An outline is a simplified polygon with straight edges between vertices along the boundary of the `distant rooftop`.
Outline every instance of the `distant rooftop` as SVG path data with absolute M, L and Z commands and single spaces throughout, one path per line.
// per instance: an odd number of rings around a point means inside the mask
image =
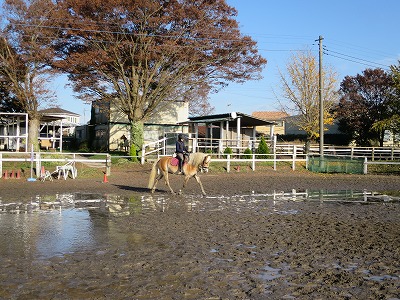
M 54 107 L 56 108 L 51 108 L 40 110 L 39 112 L 43 114 L 48 114 L 65 115 L 80 116 L 79 114 L 69 111 L 63 109 L 58 107 Z
M 284 119 L 290 116 L 285 112 L 277 111 L 256 111 L 252 113 L 252 116 L 257 118 L 269 121 L 275 121 Z

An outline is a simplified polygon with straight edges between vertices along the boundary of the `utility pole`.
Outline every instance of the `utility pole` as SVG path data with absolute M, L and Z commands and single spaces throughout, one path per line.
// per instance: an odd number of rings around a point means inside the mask
M 322 43 L 323 37 L 319 35 L 318 43 L 319 41 L 319 96 L 320 114 L 320 118 L 319 122 L 320 128 L 319 127 L 320 138 L 319 149 L 321 160 L 324 155 L 323 151 L 324 143 L 324 116 L 323 95 L 323 81 L 322 60 L 323 50 Z

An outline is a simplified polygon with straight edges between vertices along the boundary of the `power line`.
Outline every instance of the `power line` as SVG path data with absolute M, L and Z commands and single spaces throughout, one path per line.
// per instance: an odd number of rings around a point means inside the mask
M 367 66 L 374 68 L 377 68 L 377 65 L 373 65 L 369 64 L 354 60 L 350 59 L 349 59 L 335 55 L 326 53 L 324 51 L 324 54 L 337 58 L 348 61 L 359 64 Z M 390 68 L 388 65 L 387 68 Z
M 390 68 L 390 66 L 383 64 L 367 60 L 338 52 L 331 50 L 330 50 L 325 47 L 324 48 L 324 54 L 332 56 L 338 58 L 353 62 L 358 63 L 365 65 L 374 67 L 379 66 L 385 67 L 386 68 Z M 337 54 L 337 55 L 330 54 L 329 52 Z

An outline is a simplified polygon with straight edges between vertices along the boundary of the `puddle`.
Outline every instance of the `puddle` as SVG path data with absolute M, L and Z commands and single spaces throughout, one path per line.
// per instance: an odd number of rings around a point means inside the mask
M 367 203 L 400 202 L 398 196 L 391 196 L 374 192 L 360 191 L 298 191 L 294 190 L 290 192 L 276 192 L 268 194 L 253 193 L 230 196 L 215 196 L 199 197 L 195 195 L 187 195 L 179 197 L 173 197 L 169 195 L 148 195 L 125 197 L 127 196 L 78 193 L 68 193 L 37 197 L 29 202 L 8 202 L 0 199 L 0 235 L 1 241 L 0 254 L 11 253 L 16 251 L 18 255 L 25 256 L 33 253 L 34 258 L 46 258 L 89 249 L 122 235 L 113 225 L 109 217 L 122 217 L 130 215 L 157 212 L 165 212 L 169 210 L 179 210 L 179 213 L 188 212 L 215 211 L 228 210 L 240 213 L 247 210 L 260 214 L 298 214 L 297 210 L 284 205 L 293 201 L 339 203 Z M 269 277 L 269 273 L 265 269 L 264 276 Z M 218 249 L 212 249 L 211 252 L 218 252 Z
M 264 267 L 261 271 L 259 275 L 260 278 L 265 281 L 270 281 L 279 278 L 283 276 L 281 273 L 281 269 L 275 268 L 273 268 L 267 264 Z

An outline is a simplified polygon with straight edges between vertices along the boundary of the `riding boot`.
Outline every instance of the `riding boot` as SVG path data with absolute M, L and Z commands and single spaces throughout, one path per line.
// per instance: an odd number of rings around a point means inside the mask
M 178 174 L 183 174 L 183 161 L 181 160 L 179 160 L 179 165 Z

